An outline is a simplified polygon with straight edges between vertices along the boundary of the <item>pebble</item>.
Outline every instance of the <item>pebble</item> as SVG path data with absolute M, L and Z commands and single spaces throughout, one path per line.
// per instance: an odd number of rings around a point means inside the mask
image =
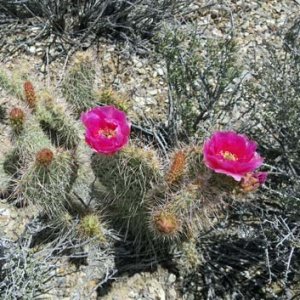
M 174 274 L 170 274 L 168 279 L 168 283 L 171 284 L 173 284 L 176 280 L 176 275 Z
M 156 71 L 159 76 L 163 76 L 164 74 L 164 70 L 161 68 L 157 68 Z

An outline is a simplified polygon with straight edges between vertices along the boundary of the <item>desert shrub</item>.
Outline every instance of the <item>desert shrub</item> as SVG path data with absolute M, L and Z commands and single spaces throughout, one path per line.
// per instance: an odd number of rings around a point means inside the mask
M 246 117 L 243 122 L 242 129 L 252 135 L 258 142 L 262 150 L 265 154 L 267 164 L 271 165 L 271 181 L 267 192 L 272 194 L 281 201 L 289 205 L 289 211 L 299 214 L 299 210 L 295 208 L 299 206 L 300 196 L 300 166 L 299 161 L 300 153 L 299 149 L 300 127 L 299 123 L 300 115 L 300 101 L 299 78 L 300 62 L 297 52 L 291 51 L 283 47 L 276 47 L 270 44 L 265 44 L 260 50 L 262 54 L 262 64 L 252 64 L 252 78 L 243 88 L 246 95 L 245 99 L 252 108 Z
M 78 271 L 75 265 L 76 261 L 84 261 L 86 266 L 82 266 L 85 275 L 81 277 L 81 284 L 88 284 L 89 281 L 94 280 L 100 282 L 99 286 L 107 282 L 114 273 L 114 264 L 111 250 L 109 250 L 107 240 L 103 244 L 102 228 L 97 225 L 96 232 L 89 231 L 90 228 L 95 226 L 96 220 L 90 221 L 90 217 L 86 216 L 83 220 L 68 218 L 69 224 L 68 228 L 64 227 L 65 231 L 60 228 L 56 227 L 57 224 L 46 222 L 46 219 L 40 218 L 35 218 L 28 223 L 25 230 L 21 235 L 18 240 L 14 242 L 1 237 L 0 240 L 0 297 L 5 300 L 16 299 L 44 299 L 50 297 L 61 298 L 64 293 L 63 284 L 60 277 L 74 274 Z M 75 287 L 68 296 L 75 297 L 76 294 L 83 297 L 84 292 L 82 287 Z M 102 246 L 100 248 L 98 243 L 99 233 L 101 237 Z M 90 290 L 86 292 L 87 295 L 92 291 Z
M 236 53 L 236 43 L 232 35 L 224 38 L 204 37 L 203 34 L 196 25 L 181 26 L 177 24 L 172 26 L 167 26 L 158 37 L 160 41 L 158 50 L 165 59 L 167 71 L 167 80 L 169 87 L 169 130 L 173 138 L 178 139 L 178 135 L 187 139 L 192 138 L 196 132 L 208 132 L 208 129 L 215 125 L 217 121 L 221 122 L 220 116 L 224 111 L 229 112 L 236 103 L 234 98 L 239 84 L 241 72 Z
M 11 54 L 20 49 L 20 45 L 11 41 L 6 39 L 13 31 L 19 37 L 17 42 L 23 41 L 23 47 L 27 49 L 39 40 L 44 40 L 50 36 L 53 38 L 49 46 L 55 45 L 55 52 L 59 48 L 61 49 L 55 54 L 59 56 L 61 52 L 66 53 L 70 48 L 87 48 L 92 44 L 98 41 L 99 37 L 106 36 L 119 40 L 125 41 L 144 49 L 146 48 L 141 41 L 147 39 L 151 39 L 158 26 L 163 21 L 172 18 L 177 14 L 182 14 L 187 11 L 191 1 L 175 0 L 157 0 L 153 1 L 147 0 L 135 0 L 131 1 L 117 0 L 110 1 L 104 0 L 93 0 L 77 1 L 69 0 L 65 1 L 53 0 L 26 0 L 24 1 L 1 1 L 0 13 L 3 19 L 2 26 L 2 36 L 3 40 L 8 42 L 2 44 Z M 20 35 L 20 27 L 27 29 L 30 34 L 32 29 L 27 25 L 28 19 L 36 25 L 38 32 L 34 40 L 28 40 L 28 37 Z M 48 57 L 50 63 L 54 57 Z

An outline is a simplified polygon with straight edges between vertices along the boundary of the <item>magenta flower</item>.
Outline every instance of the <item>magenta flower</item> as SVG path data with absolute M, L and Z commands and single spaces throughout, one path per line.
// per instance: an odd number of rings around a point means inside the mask
M 131 125 L 127 118 L 125 113 L 117 109 L 113 106 L 105 106 L 101 107 L 96 107 L 86 112 L 81 115 L 81 120 L 86 127 L 85 138 L 87 144 L 96 151 L 103 154 L 110 155 L 115 153 L 120 150 L 128 143 L 130 132 Z
M 262 165 L 263 159 L 256 151 L 257 146 L 255 142 L 250 140 L 244 135 L 236 133 L 232 131 L 221 131 L 219 132 L 215 132 L 211 138 L 204 143 L 203 156 L 204 154 L 204 162 L 207 167 L 213 170 L 217 173 L 221 173 L 233 177 L 236 181 L 240 181 L 244 175 L 255 170 Z

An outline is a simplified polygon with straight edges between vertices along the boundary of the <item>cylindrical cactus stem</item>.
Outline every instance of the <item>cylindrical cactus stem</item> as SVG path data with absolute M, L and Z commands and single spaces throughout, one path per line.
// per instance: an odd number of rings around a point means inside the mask
M 25 120 L 25 114 L 23 110 L 21 108 L 15 107 L 10 111 L 9 116 L 10 123 L 15 133 L 19 133 L 23 129 Z
M 25 100 L 28 105 L 31 109 L 35 109 L 37 104 L 37 99 L 35 90 L 31 81 L 25 81 L 23 86 L 24 88 L 24 92 Z
M 21 170 L 22 173 L 20 179 L 16 181 L 15 192 L 16 198 L 27 203 L 33 203 L 49 216 L 51 218 L 58 214 L 69 209 L 72 205 L 68 194 L 71 188 L 76 167 L 74 163 L 73 155 L 69 151 L 61 150 L 42 149 L 36 153 L 35 160 L 34 160 Z
M 30 162 L 34 160 L 37 152 L 45 148 L 52 150 L 53 147 L 49 139 L 43 131 L 34 117 L 29 118 L 31 119 L 26 120 L 23 126 L 23 130 L 16 136 L 14 136 L 15 146 L 15 151 L 20 160 L 20 162 L 22 165 L 27 162 Z
M 167 239 L 171 240 L 191 238 L 197 236 L 200 231 L 208 229 L 214 224 L 216 215 L 218 215 L 222 202 L 221 198 L 222 194 L 215 190 L 203 185 L 204 186 L 200 186 L 196 182 L 192 183 L 188 183 L 176 191 L 166 190 L 164 194 L 159 192 L 157 196 L 161 198 L 155 202 L 160 202 L 164 204 L 157 207 L 153 206 L 149 213 L 149 224 L 151 231 L 155 233 L 155 236 L 161 239 Z
M 112 156 L 98 154 L 94 154 L 92 160 L 92 167 L 96 176 L 103 185 L 107 188 L 109 196 L 115 202 L 119 199 L 129 199 L 125 202 L 133 201 L 140 205 L 143 201 L 147 192 L 161 177 L 161 168 L 160 163 L 154 150 L 149 149 L 145 149 L 133 146 L 128 146 L 118 153 Z M 120 204 L 131 207 L 132 203 L 127 204 L 120 200 Z
M 80 131 L 78 124 L 72 116 L 72 112 L 71 114 L 69 109 L 69 112 L 66 107 L 61 104 L 57 104 L 45 97 L 41 101 L 41 105 L 38 105 L 36 109 L 36 117 L 40 123 L 43 129 L 51 135 L 55 135 L 56 141 L 59 145 L 64 147 L 68 149 L 71 149 L 77 146 L 80 140 L 80 134 L 84 135 Z
M 131 233 L 134 237 L 137 243 L 142 243 L 142 236 L 146 236 L 148 205 L 146 197 L 147 192 L 158 182 L 162 180 L 161 167 L 155 151 L 148 149 L 139 148 L 134 146 L 129 146 L 113 156 L 94 155 L 92 161 L 92 166 L 95 174 L 99 181 L 99 189 L 100 193 L 97 197 L 100 201 L 99 205 L 104 206 L 108 209 L 108 214 L 113 217 L 116 226 L 124 232 Z
M 95 65 L 92 56 L 88 53 L 83 53 L 77 53 L 75 58 L 74 63 L 67 73 L 63 82 L 62 91 L 65 98 L 68 103 L 72 105 L 78 114 L 95 105 L 94 94 L 93 90 L 95 78 L 96 71 L 95 70 Z

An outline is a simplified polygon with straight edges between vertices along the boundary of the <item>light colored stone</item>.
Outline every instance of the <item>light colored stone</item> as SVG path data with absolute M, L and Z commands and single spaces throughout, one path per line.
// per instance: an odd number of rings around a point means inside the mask
M 174 274 L 170 274 L 168 278 L 168 282 L 169 284 L 173 284 L 176 280 L 176 275 Z

